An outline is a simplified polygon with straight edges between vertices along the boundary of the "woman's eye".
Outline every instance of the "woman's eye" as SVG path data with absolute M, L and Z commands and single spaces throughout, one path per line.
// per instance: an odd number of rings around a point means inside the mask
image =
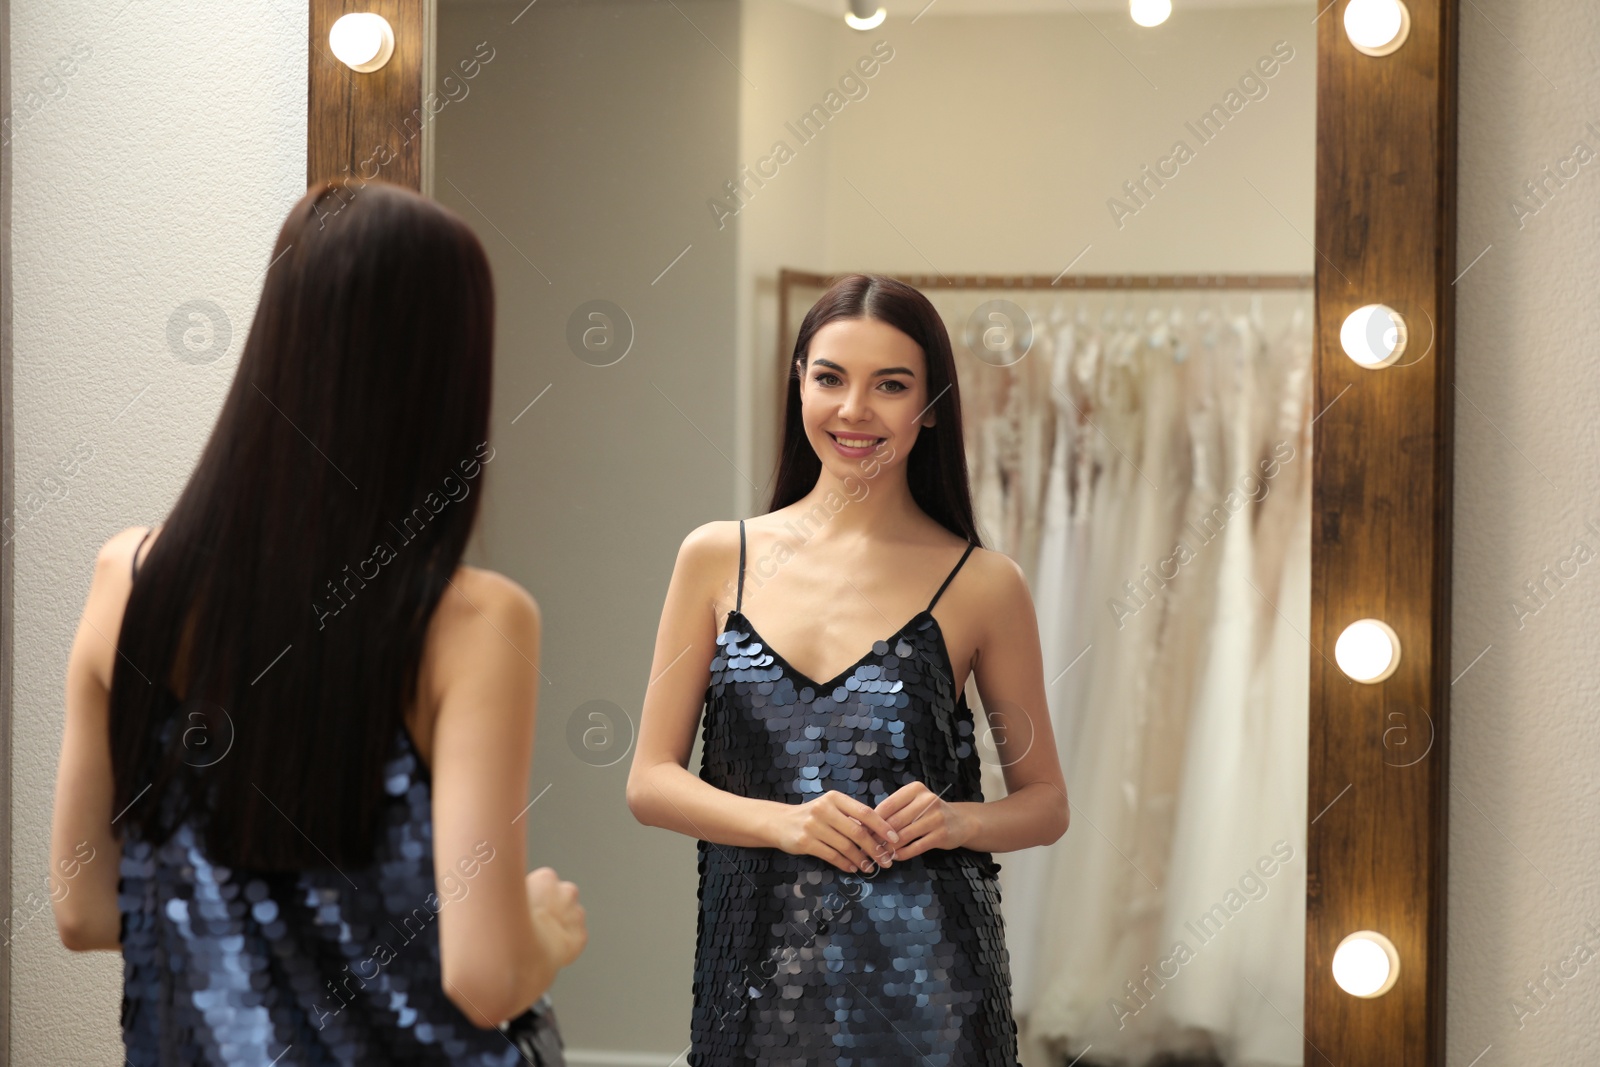
M 886 381 L 882 384 L 886 387 L 892 386 L 893 388 L 887 390 L 892 393 L 897 393 L 905 391 L 910 387 L 898 380 L 891 379 Z
M 815 375 L 813 380 L 820 384 L 831 384 L 831 381 L 837 381 L 837 376 L 827 372 L 822 372 Z

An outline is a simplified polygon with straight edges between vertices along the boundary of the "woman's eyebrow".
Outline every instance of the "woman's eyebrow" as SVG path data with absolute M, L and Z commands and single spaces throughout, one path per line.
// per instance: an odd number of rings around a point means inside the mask
M 915 373 L 909 368 L 902 366 L 883 368 L 873 372 L 873 376 L 882 376 L 894 374 L 903 374 L 914 377 Z M 835 362 L 822 358 L 816 358 L 811 361 L 813 365 L 828 367 L 837 370 L 844 371 L 843 367 Z

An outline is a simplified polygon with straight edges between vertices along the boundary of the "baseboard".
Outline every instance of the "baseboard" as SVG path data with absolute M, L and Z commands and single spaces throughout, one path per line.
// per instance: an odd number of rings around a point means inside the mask
M 564 1051 L 565 1058 L 570 1067 L 686 1067 L 688 1048 L 676 1054 L 645 1053 L 568 1047 Z

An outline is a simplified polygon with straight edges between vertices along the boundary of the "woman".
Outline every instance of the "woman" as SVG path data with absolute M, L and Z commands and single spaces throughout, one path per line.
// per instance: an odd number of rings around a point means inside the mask
M 467 225 L 440 205 L 395 185 L 338 181 L 311 187 L 283 223 L 236 376 L 196 468 L 160 528 L 124 530 L 103 545 L 70 657 L 52 836 L 52 897 L 61 940 L 71 950 L 120 950 L 124 959 L 123 1029 L 129 1062 L 523 1064 L 522 1050 L 559 1058 L 558 1032 L 541 996 L 587 941 L 576 888 L 545 867 L 525 875 L 523 822 L 534 732 L 540 623 L 536 602 L 512 580 L 459 563 L 479 509 L 475 481 L 494 454 L 488 444 L 494 299 L 486 256 Z
M 1018 1057 L 994 852 L 1049 844 L 1068 828 L 1067 800 L 1047 713 L 1035 616 L 1022 573 L 1009 557 L 979 547 L 969 495 L 954 365 L 944 325 L 921 292 L 888 278 L 853 274 L 834 284 L 807 313 L 796 341 L 776 483 L 767 514 L 752 521 L 706 523 L 684 539 L 666 597 L 627 795 L 637 819 L 699 838 L 700 902 L 690 1064 L 1012 1065 Z M 975 676 L 1009 786 L 1005 799 L 984 803 L 966 685 Z M 700 775 L 686 770 L 702 703 L 706 707 Z

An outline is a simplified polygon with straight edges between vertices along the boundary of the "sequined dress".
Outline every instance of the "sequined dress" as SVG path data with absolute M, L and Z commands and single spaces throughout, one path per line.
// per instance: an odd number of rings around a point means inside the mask
M 377 849 L 371 863 L 360 868 L 258 874 L 209 864 L 190 824 L 184 823 L 159 847 L 132 833 L 123 841 L 118 892 L 125 982 L 120 1018 L 129 1065 L 215 1064 L 268 1066 L 398 1064 L 502 1065 L 561 1063 L 559 1031 L 548 998 L 499 1029 L 477 1027 L 442 991 L 437 922 L 445 900 L 437 894 L 433 861 L 430 774 L 403 725 L 384 773 L 385 801 Z M 165 739 L 171 741 L 175 715 L 166 718 Z
M 1000 867 L 986 851 L 932 849 L 872 873 L 846 873 L 821 858 L 769 848 L 736 847 L 700 840 L 697 845 L 700 877 L 690 1066 L 875 1067 L 1016 1067 L 1017 1047 L 998 876 Z M 953 671 L 933 608 L 972 550 L 970 545 L 927 607 L 826 684 L 808 679 L 768 645 L 741 611 L 746 542 L 742 520 L 738 597 L 720 635 L 706 696 L 700 777 L 717 788 L 740 795 L 798 805 L 833 789 L 873 806 L 910 781 L 920 780 L 947 801 L 982 801 L 972 711 L 953 687 Z

